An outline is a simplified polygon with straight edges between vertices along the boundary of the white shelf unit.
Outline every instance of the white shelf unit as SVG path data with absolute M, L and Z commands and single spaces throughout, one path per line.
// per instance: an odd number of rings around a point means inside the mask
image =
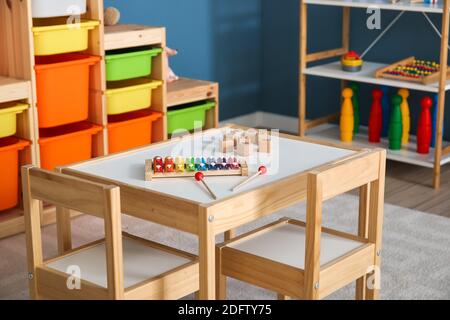
M 365 61 L 363 68 L 360 72 L 350 73 L 352 72 L 346 72 L 342 70 L 340 62 L 339 61 L 325 64 L 313 67 L 307 68 L 304 73 L 307 75 L 358 82 L 378 85 L 382 85 L 399 88 L 405 88 L 407 89 L 433 93 L 438 93 L 440 84 L 436 83 L 429 85 L 424 85 L 419 83 L 402 81 L 382 78 L 375 78 L 374 75 L 377 70 L 386 66 L 386 64 Z M 447 81 L 445 91 L 450 90 L 450 81 Z
M 308 137 L 330 142 L 334 144 L 340 144 L 360 148 L 382 148 L 387 149 L 387 157 L 389 160 L 398 161 L 424 167 L 430 168 L 434 168 L 434 156 L 432 148 L 430 154 L 426 155 L 418 154 L 416 151 L 416 137 L 411 135 L 409 144 L 398 151 L 388 150 L 389 142 L 387 138 L 382 138 L 380 143 L 368 143 L 368 128 L 364 126 L 360 127 L 360 132 L 354 136 L 353 142 L 344 144 L 340 140 L 340 135 L 339 126 L 335 124 L 324 124 L 308 131 Z M 441 166 L 450 163 L 450 155 L 447 155 L 441 158 Z M 444 146 L 450 146 L 450 142 L 444 142 Z
M 363 68 L 360 72 L 353 73 L 345 72 L 341 69 L 340 61 L 329 62 L 330 59 L 339 58 L 350 50 L 350 18 L 351 8 L 378 8 L 384 10 L 389 10 L 440 14 L 442 17 L 440 59 L 440 65 L 448 65 L 448 48 L 450 17 L 448 11 L 450 0 L 443 0 L 436 4 L 411 4 L 404 0 L 394 4 L 389 0 L 301 0 L 300 11 L 300 70 L 299 93 L 299 136 L 309 136 L 339 145 L 346 145 L 340 141 L 339 125 L 331 124 L 339 118 L 338 114 L 330 115 L 317 119 L 306 121 L 306 88 L 307 76 L 313 76 L 341 80 L 345 85 L 345 81 L 351 81 L 376 85 L 383 85 L 396 88 L 405 88 L 439 95 L 438 112 L 438 132 L 442 132 L 445 102 L 445 92 L 450 89 L 450 82 L 442 75 L 438 82 L 430 85 L 425 85 L 418 83 L 380 78 L 375 78 L 375 72 L 387 64 L 369 61 L 365 61 Z M 307 53 L 307 9 L 309 5 L 342 7 L 343 12 L 342 19 L 342 47 L 334 49 L 311 53 Z M 450 143 L 443 141 L 442 136 L 438 133 L 436 139 L 436 148 L 431 150 L 429 155 L 421 155 L 416 152 L 416 137 L 412 135 L 410 144 L 399 151 L 388 150 L 388 159 L 425 167 L 433 169 L 433 187 L 440 188 L 440 180 L 441 166 L 450 163 Z M 367 128 L 362 128 L 361 133 L 355 136 L 353 142 L 355 146 L 372 148 L 377 147 L 388 149 L 389 144 L 387 140 L 383 140 L 380 144 L 372 144 L 368 142 Z M 308 63 L 316 63 L 310 67 Z
M 401 0 L 397 3 L 393 4 L 392 1 L 387 0 L 304 0 L 304 3 L 308 4 L 319 5 L 335 6 L 355 8 L 379 8 L 383 10 L 403 11 L 412 12 L 438 13 L 442 14 L 443 10 L 443 3 L 439 2 L 435 4 L 418 3 L 412 4 L 405 0 Z

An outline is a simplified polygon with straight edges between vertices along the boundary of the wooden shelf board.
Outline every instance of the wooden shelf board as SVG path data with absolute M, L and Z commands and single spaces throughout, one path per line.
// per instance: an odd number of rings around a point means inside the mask
M 438 92 L 438 82 L 430 85 L 425 85 L 418 83 L 396 80 L 381 78 L 375 78 L 375 71 L 388 65 L 386 64 L 365 61 L 363 68 L 360 72 L 346 72 L 341 69 L 341 63 L 338 61 L 307 68 L 304 73 L 308 75 L 336 79 L 353 81 L 378 85 L 384 85 L 392 87 L 403 88 L 427 92 L 436 93 Z M 450 81 L 448 81 L 446 87 L 446 91 L 450 89 Z
M 368 127 L 361 127 L 360 133 L 355 136 L 353 142 L 349 144 L 340 142 L 340 133 L 339 126 L 334 124 L 325 124 L 309 130 L 306 135 L 309 137 L 319 139 L 323 141 L 332 142 L 336 144 L 348 145 L 365 148 L 382 148 L 387 149 L 387 158 L 396 161 L 420 166 L 429 168 L 433 168 L 434 164 L 434 149 L 431 149 L 430 154 L 426 155 L 421 155 L 416 152 L 416 136 L 411 136 L 409 145 L 400 151 L 388 150 L 389 141 L 385 138 L 383 138 L 381 143 L 377 144 L 368 143 Z M 450 155 L 442 157 L 441 166 L 450 163 Z M 450 145 L 450 142 L 444 142 L 444 147 Z
M 165 28 L 161 27 L 156 27 L 126 24 L 121 24 L 113 26 L 105 26 L 104 43 L 105 50 L 111 50 L 135 47 L 151 45 L 165 44 Z
M 0 76 L 0 103 L 12 101 L 25 99 L 29 99 L 31 94 L 31 85 L 29 81 L 22 80 L 11 78 Z
M 438 13 L 443 13 L 442 1 L 437 4 L 428 4 L 422 3 L 412 4 L 404 1 L 394 4 L 389 0 L 304 0 L 305 4 L 323 5 L 344 7 L 363 8 L 378 8 L 386 10 L 403 11 L 417 12 Z
M 218 84 L 213 82 L 184 78 L 180 78 L 180 79 L 167 85 L 167 103 L 168 107 L 171 107 L 192 102 L 208 99 L 212 99 L 216 98 Z

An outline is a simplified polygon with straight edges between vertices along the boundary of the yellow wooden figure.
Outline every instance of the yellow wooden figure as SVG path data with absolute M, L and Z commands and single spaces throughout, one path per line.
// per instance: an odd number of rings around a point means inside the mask
M 183 157 L 177 157 L 175 163 L 175 168 L 177 173 L 184 173 L 185 171 L 185 161 Z
M 341 112 L 340 122 L 341 142 L 350 142 L 353 140 L 354 122 L 354 114 L 352 101 L 353 93 L 352 89 L 348 88 L 345 88 L 342 93 L 343 101 Z
M 402 98 L 401 108 L 402 118 L 402 145 L 408 145 L 409 143 L 410 131 L 410 110 L 408 100 L 410 93 L 408 89 L 401 89 L 397 92 Z

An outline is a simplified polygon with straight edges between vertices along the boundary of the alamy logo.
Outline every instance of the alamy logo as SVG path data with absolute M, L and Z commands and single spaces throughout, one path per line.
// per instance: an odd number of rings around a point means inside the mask
M 381 11 L 379 8 L 375 7 L 369 7 L 367 10 L 367 14 L 370 15 L 367 19 L 366 25 L 369 30 L 380 30 L 381 28 Z
M 71 290 L 81 290 L 81 270 L 79 266 L 74 265 L 67 267 L 66 273 L 70 275 L 67 280 L 66 284 L 68 289 Z

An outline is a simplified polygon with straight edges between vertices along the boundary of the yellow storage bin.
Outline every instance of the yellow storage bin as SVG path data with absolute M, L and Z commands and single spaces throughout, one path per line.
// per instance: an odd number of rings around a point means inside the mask
M 13 103 L 5 103 L 0 105 L 0 138 L 8 137 L 16 134 L 17 128 L 17 123 L 16 116 L 21 113 L 29 107 L 27 104 Z
M 162 81 L 155 80 L 151 80 L 147 78 L 138 78 L 134 79 L 114 82 L 108 83 L 108 89 L 106 92 L 108 115 L 115 115 L 150 108 L 152 105 L 152 91 L 162 85 Z
M 67 19 L 52 19 L 51 22 L 45 20 L 35 23 L 35 27 L 33 27 L 35 55 L 40 56 L 59 54 L 64 53 L 84 51 L 88 48 L 89 31 L 99 25 L 99 21 L 89 21 L 83 20 L 78 23 L 67 24 Z M 43 26 L 38 24 L 48 24 Z

